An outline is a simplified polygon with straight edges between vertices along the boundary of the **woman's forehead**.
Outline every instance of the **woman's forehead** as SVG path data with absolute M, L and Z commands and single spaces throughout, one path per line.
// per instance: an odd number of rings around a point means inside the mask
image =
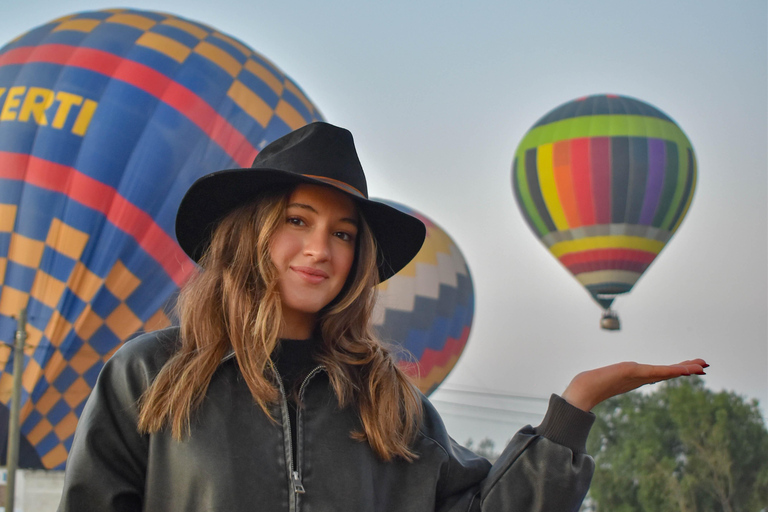
M 289 196 L 288 207 L 295 206 L 309 207 L 319 213 L 328 213 L 336 216 L 356 219 L 358 215 L 358 211 L 355 203 L 349 195 L 330 186 L 305 184 L 299 184 L 294 189 Z

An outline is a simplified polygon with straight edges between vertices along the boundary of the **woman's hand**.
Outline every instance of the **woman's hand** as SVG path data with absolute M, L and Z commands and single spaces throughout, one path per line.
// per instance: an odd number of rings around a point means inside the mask
M 585 411 L 589 411 L 599 403 L 609 398 L 635 389 L 644 385 L 692 374 L 704 375 L 704 368 L 708 367 L 707 363 L 702 359 L 687 360 L 674 365 L 654 365 L 640 364 L 633 362 L 625 362 L 583 372 L 575 376 L 561 396 L 571 404 Z

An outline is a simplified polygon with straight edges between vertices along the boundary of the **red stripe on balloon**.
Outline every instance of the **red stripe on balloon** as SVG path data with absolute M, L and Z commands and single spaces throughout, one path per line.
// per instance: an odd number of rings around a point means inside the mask
M 194 266 L 175 240 L 170 236 L 145 212 L 120 195 L 114 188 L 104 184 L 80 172 L 73 168 L 25 154 L 0 151 L 0 178 L 19 180 L 44 189 L 60 193 L 81 204 L 102 213 L 108 221 L 127 234 L 133 237 L 137 242 L 165 271 L 178 286 L 182 285 L 190 275 Z
M 573 264 L 584 263 L 592 261 L 611 259 L 628 261 L 649 264 L 654 260 L 657 254 L 646 251 L 616 248 L 618 249 L 599 249 L 576 252 L 565 254 L 559 258 L 562 264 L 569 266 Z
M 611 187 L 610 138 L 606 137 L 595 137 L 590 140 L 590 162 L 594 204 L 595 206 L 596 224 L 609 224 L 611 221 Z
M 37 62 L 49 63 L 89 70 L 127 83 L 144 91 L 180 112 L 218 144 L 237 164 L 243 167 L 249 166 L 258 151 L 247 139 L 211 106 L 200 97 L 187 88 L 148 66 L 99 50 L 59 44 L 50 44 L 33 47 L 16 48 L 0 55 L 0 65 L 21 64 Z
M 570 140 L 571 148 L 571 165 L 572 179 L 576 201 L 582 225 L 590 226 L 595 224 L 595 211 L 592 190 L 592 181 L 590 171 L 589 139 L 585 138 L 579 138 Z
M 625 260 L 599 260 L 582 263 L 567 265 L 568 270 L 575 275 L 586 272 L 591 272 L 607 270 L 626 270 L 642 274 L 647 269 L 648 265 L 647 263 L 634 262 Z

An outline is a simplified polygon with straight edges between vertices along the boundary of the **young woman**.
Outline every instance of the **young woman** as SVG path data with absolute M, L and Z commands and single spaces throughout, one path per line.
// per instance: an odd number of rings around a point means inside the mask
M 703 371 L 704 360 L 693 360 L 665 367 L 623 363 L 579 374 L 561 396 L 553 395 L 542 425 L 519 430 L 495 465 L 453 442 L 429 401 L 417 392 L 370 329 L 375 284 L 394 275 L 416 255 L 425 237 L 425 227 L 416 219 L 368 198 L 365 179 L 349 131 L 323 123 L 314 123 L 289 134 L 264 148 L 249 169 L 225 170 L 199 179 L 187 193 L 177 214 L 177 237 L 183 249 L 202 267 L 179 296 L 180 327 L 146 334 L 124 345 L 105 366 L 81 416 L 67 465 L 61 512 L 116 511 L 263 511 L 560 511 L 577 510 L 589 486 L 594 462 L 585 452 L 585 441 L 594 417 L 588 410 L 604 399 L 648 383 Z

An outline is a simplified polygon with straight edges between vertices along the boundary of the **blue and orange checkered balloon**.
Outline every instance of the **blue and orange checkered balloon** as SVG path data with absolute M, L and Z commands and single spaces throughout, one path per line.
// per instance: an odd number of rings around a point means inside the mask
M 27 307 L 28 321 L 22 395 L 22 468 L 63 468 L 79 415 L 104 362 L 133 334 L 170 324 L 164 307 L 194 267 L 176 243 L 173 231 L 175 212 L 184 192 L 196 178 L 214 170 L 248 166 L 261 147 L 286 133 L 323 117 L 298 86 L 277 67 L 243 43 L 211 27 L 169 14 L 123 9 L 76 13 L 33 29 L 0 48 L 0 362 L 0 402 L 7 407 L 10 398 L 12 362 L 11 351 L 19 310 Z M 5 446 L 6 422 L 1 421 L 8 410 L 0 405 L 0 445 Z

